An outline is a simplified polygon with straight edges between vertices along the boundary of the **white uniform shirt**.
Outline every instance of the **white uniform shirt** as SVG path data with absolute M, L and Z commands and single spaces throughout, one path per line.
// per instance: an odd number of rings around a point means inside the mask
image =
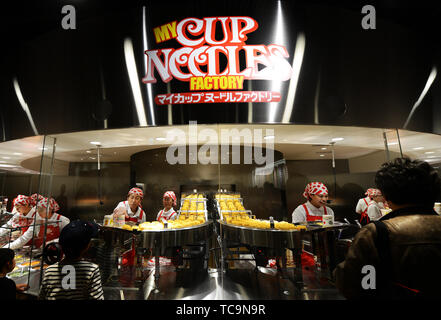
M 12 218 L 7 221 L 0 229 L 0 236 L 2 236 L 7 235 L 10 231 L 9 227 L 10 228 L 15 228 L 19 225 L 18 224 L 20 218 L 29 218 L 28 223 L 31 224 L 33 216 L 35 212 L 35 207 L 32 207 L 30 211 L 25 215 L 22 215 L 17 211 L 16 210 Z
M 307 221 L 306 212 L 303 206 L 304 205 L 300 205 L 293 211 L 292 216 L 292 223 L 296 223 L 305 222 Z M 312 216 L 322 216 L 325 214 L 324 211 L 324 207 L 317 208 L 308 201 L 305 204 L 308 210 L 309 215 Z M 331 208 L 326 206 L 326 214 L 334 216 L 334 212 Z
M 128 205 L 128 201 L 123 201 L 118 203 L 117 207 L 115 207 L 114 211 L 120 208 L 124 208 L 130 218 L 136 218 L 141 221 L 139 222 L 141 223 L 146 221 L 146 215 L 145 213 L 139 205 L 138 208 L 136 212 L 134 213 L 131 209 L 129 203 Z
M 368 206 L 373 200 L 372 200 L 368 197 L 367 197 L 359 200 L 356 207 L 356 211 L 359 215 L 360 214 L 366 210 Z M 382 209 L 384 209 L 384 205 L 383 202 L 377 202 L 378 206 Z M 365 203 L 367 202 L 367 204 Z M 366 199 L 366 202 L 365 201 Z
M 359 199 L 358 203 L 357 204 L 356 209 L 355 211 L 359 214 L 360 214 L 366 210 L 369 204 L 372 200 L 368 197 L 364 197 L 366 198 Z M 367 201 L 367 205 L 366 203 Z
M 369 204 L 367 211 L 367 215 L 368 215 L 370 220 L 373 221 L 375 221 L 381 218 L 382 217 L 381 208 L 379 204 L 377 202 L 373 201 Z
M 171 208 L 171 209 L 165 212 L 164 213 L 164 209 L 159 211 L 159 212 L 156 219 L 158 221 L 174 220 L 177 219 L 177 214 L 173 208 Z
M 14 250 L 20 248 L 24 246 L 31 240 L 33 236 L 36 237 L 40 233 L 40 228 L 44 228 L 44 224 L 47 218 L 43 218 L 37 213 L 35 215 L 36 219 L 35 233 L 34 230 L 34 221 L 30 221 L 30 226 L 24 234 L 14 241 L 4 246 L 4 248 L 9 248 Z M 57 213 L 53 213 L 51 218 L 47 219 L 48 226 L 54 226 L 58 225 L 60 232 L 70 221 L 68 218 Z M 47 243 L 57 241 L 55 239 L 47 242 Z

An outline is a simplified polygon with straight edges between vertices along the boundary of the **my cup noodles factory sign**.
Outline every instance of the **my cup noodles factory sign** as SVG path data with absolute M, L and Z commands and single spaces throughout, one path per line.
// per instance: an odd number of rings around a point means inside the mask
M 292 68 L 286 59 L 289 55 L 285 47 L 277 44 L 261 45 L 247 45 L 247 34 L 255 31 L 259 27 L 257 21 L 249 17 L 210 17 L 202 19 L 192 18 L 187 18 L 179 22 L 175 21 L 157 27 L 153 29 L 157 44 L 174 39 L 183 47 L 176 49 L 170 48 L 144 51 L 147 57 L 147 75 L 141 80 L 145 83 L 157 83 L 156 74 L 160 76 L 164 83 L 170 82 L 173 78 L 182 81 L 189 82 L 189 92 L 181 93 L 160 94 L 155 97 L 156 105 L 207 103 L 280 102 L 280 92 L 268 91 L 243 91 L 245 79 L 255 80 L 285 81 L 290 79 L 292 74 Z M 222 29 L 223 35 L 223 40 L 214 38 L 216 27 Z M 239 60 L 239 53 L 245 57 L 246 64 L 241 70 Z M 222 70 L 219 62 L 221 54 L 227 62 L 226 67 Z

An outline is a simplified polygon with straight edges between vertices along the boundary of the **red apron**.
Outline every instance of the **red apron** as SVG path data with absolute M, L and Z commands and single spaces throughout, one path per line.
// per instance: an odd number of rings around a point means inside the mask
M 323 221 L 323 217 L 321 216 L 315 216 L 309 215 L 309 211 L 306 205 L 307 204 L 304 204 L 302 205 L 306 213 L 306 221 Z M 324 209 L 324 215 L 327 215 L 327 210 L 325 206 Z
M 301 256 L 301 260 L 302 266 L 311 266 L 315 265 L 315 261 L 313 255 L 310 254 L 304 251 L 303 251 Z M 309 211 L 306 205 L 307 204 L 302 205 L 306 213 L 306 218 L 307 222 L 310 221 L 323 221 L 323 217 L 321 216 L 315 216 L 309 215 Z M 327 212 L 327 211 L 326 207 L 324 207 L 324 213 L 326 216 Z
M 164 212 L 164 210 L 161 210 L 159 215 L 157 219 L 157 221 L 161 221 L 161 218 Z M 164 216 L 164 219 L 169 220 L 170 220 L 173 215 L 177 213 L 175 212 L 173 212 L 170 216 L 169 218 L 165 218 Z
M 33 220 L 29 219 L 31 218 L 27 218 L 23 217 L 20 213 L 20 215 L 17 222 L 14 221 L 14 227 L 22 227 L 22 234 L 26 232 L 30 225 L 31 226 L 33 224 Z M 36 212 L 34 212 L 31 217 L 33 219 L 35 216 Z
M 125 221 L 128 221 L 136 223 L 141 223 L 142 221 L 142 219 L 144 211 L 141 209 L 139 217 L 130 217 L 129 215 L 129 218 L 125 218 Z
M 59 222 L 61 222 L 59 213 L 58 215 L 57 213 L 57 222 L 56 224 L 52 224 L 52 223 L 47 225 L 46 238 L 46 242 L 59 238 L 60 234 L 60 231 Z M 43 224 L 39 226 L 39 232 L 37 236 L 30 240 L 29 241 L 26 245 L 32 245 L 32 241 L 33 243 L 34 248 L 38 248 L 43 244 L 44 238 L 44 226 Z M 30 226 L 23 228 L 23 233 L 27 231 L 29 227 Z M 34 213 L 33 218 L 35 214 L 36 213 Z
M 366 224 L 370 223 L 370 220 L 368 215 L 367 214 L 368 209 L 369 205 L 365 198 L 363 199 L 367 206 L 365 210 L 361 213 L 360 219 L 360 223 Z
M 123 254 L 122 264 L 125 265 L 133 266 L 134 264 L 135 257 L 136 253 L 135 246 L 135 237 L 133 237 L 132 242 L 132 246 L 131 250 Z M 133 217 L 125 218 L 125 221 L 128 221 L 136 223 L 141 223 L 144 212 L 141 208 L 139 217 Z

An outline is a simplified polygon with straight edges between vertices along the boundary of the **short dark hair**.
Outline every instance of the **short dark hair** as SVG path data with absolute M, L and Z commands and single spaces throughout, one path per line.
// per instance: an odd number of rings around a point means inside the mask
M 436 170 L 431 165 L 426 162 L 418 160 L 411 160 L 408 158 L 397 158 L 392 161 L 384 163 L 377 172 L 375 178 L 375 182 L 378 188 L 386 199 L 398 205 L 407 204 L 411 204 L 427 206 L 433 206 L 440 192 L 440 179 Z
M 61 245 L 63 252 L 67 257 L 72 258 L 78 258 L 83 250 L 88 246 L 90 242 L 92 237 L 96 236 L 98 232 L 98 227 L 95 223 L 79 220 L 75 220 L 77 221 L 72 221 L 62 229 L 59 239 L 59 244 Z
M 0 248 L 0 270 L 2 270 L 6 265 L 8 263 L 12 262 L 15 256 L 15 252 L 11 249 L 7 248 Z

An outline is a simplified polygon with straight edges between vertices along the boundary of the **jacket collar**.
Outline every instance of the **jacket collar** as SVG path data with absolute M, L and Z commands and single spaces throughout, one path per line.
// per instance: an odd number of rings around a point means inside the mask
M 408 206 L 410 207 L 401 208 L 393 211 L 386 215 L 380 219 L 382 221 L 394 218 L 400 216 L 413 215 L 417 214 L 422 215 L 438 215 L 431 206 Z

